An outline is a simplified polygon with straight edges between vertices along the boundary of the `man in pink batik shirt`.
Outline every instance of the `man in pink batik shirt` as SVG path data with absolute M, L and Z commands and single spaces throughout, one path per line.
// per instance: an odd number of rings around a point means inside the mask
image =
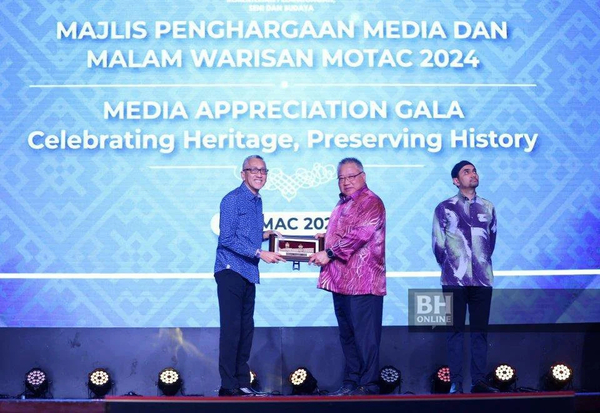
M 318 287 L 332 292 L 335 312 L 337 318 L 341 343 L 345 361 L 343 384 L 333 395 L 358 395 L 379 394 L 379 350 L 381 337 L 383 297 L 386 293 L 385 262 L 385 208 L 381 199 L 367 187 L 365 173 L 361 162 L 354 158 L 345 158 L 338 163 L 338 184 L 341 192 L 339 201 L 332 212 L 325 237 L 325 250 L 311 255 L 309 262 L 321 267 Z

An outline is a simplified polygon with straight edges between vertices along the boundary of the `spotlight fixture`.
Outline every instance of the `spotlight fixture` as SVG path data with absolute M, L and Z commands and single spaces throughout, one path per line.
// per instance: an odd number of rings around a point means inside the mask
M 450 368 L 446 364 L 437 369 L 437 371 L 433 374 L 432 379 L 432 393 L 437 394 L 445 394 L 449 393 L 451 386 Z
M 551 366 L 549 372 L 545 374 L 544 379 L 543 377 L 544 390 L 555 391 L 561 390 L 572 387 L 573 371 L 571 367 L 564 363 L 556 363 Z
M 498 389 L 503 392 L 515 391 L 515 388 L 517 377 L 515 368 L 508 364 L 499 364 L 490 375 L 492 385 Z
M 304 395 L 313 394 L 318 390 L 317 385 L 317 381 L 309 371 L 304 367 L 299 367 L 291 373 L 288 379 L 293 386 L 292 391 L 292 395 Z
M 380 394 L 391 394 L 397 386 L 400 393 L 401 375 L 400 371 L 396 368 L 390 365 L 384 367 L 380 370 L 379 379 Z
M 45 398 L 46 393 L 49 387 L 49 384 L 46 373 L 40 368 L 33 368 L 26 374 L 25 383 L 26 388 L 29 392 L 28 396 L 34 398 Z
M 87 385 L 90 392 L 94 394 L 94 398 L 103 398 L 111 389 L 113 384 L 111 380 L 110 375 L 106 369 L 101 368 L 97 368 L 88 374 L 88 381 Z
M 180 375 L 178 371 L 173 368 L 169 367 L 162 370 L 159 375 L 157 386 L 165 396 L 173 396 L 181 390 L 182 384 L 182 380 Z

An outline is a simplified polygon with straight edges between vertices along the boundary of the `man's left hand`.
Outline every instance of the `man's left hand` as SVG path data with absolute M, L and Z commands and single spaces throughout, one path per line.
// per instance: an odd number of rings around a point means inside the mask
M 327 251 L 321 251 L 311 255 L 309 258 L 309 264 L 313 264 L 319 266 L 324 266 L 328 264 L 331 261 L 327 255 Z

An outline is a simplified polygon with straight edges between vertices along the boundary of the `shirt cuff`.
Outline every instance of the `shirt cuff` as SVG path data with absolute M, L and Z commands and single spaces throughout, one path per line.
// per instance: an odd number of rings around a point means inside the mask
M 340 256 L 341 250 L 339 247 L 339 245 L 334 245 L 329 248 L 330 249 L 331 249 L 334 254 L 334 255 L 336 258 Z

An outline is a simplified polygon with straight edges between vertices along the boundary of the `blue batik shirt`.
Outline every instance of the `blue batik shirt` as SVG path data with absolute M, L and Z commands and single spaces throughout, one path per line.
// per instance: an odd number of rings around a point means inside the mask
M 216 252 L 215 273 L 225 269 L 230 269 L 238 273 L 252 283 L 259 283 L 259 272 L 258 267 L 259 259 L 256 254 L 263 241 L 263 213 L 261 196 L 252 193 L 244 182 L 239 187 L 228 193 L 222 200 L 220 206 L 220 233 Z
M 476 195 L 471 201 L 459 192 L 458 194 L 440 203 L 435 210 L 433 221 L 433 251 L 437 261 L 442 268 L 441 281 L 442 285 L 453 286 L 484 286 L 491 287 L 493 283 L 492 254 L 495 247 L 497 228 L 496 216 L 493 204 L 487 200 Z

